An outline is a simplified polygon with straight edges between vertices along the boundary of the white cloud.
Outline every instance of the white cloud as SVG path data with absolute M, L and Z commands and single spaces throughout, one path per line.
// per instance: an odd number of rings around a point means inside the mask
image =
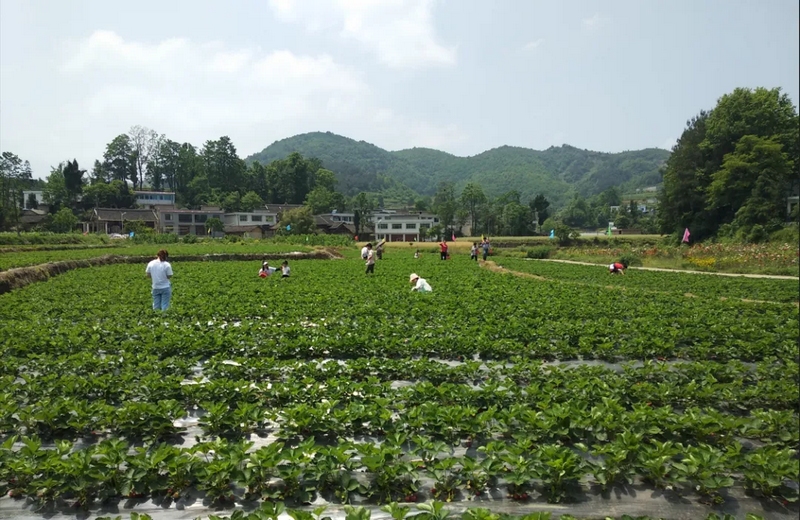
M 257 48 L 231 48 L 220 42 L 199 43 L 178 38 L 152 43 L 129 41 L 110 31 L 97 31 L 87 38 L 65 45 L 58 91 L 63 99 L 57 130 L 58 144 L 53 150 L 69 149 L 87 168 L 95 158 L 100 158 L 107 142 L 137 124 L 152 128 L 172 139 L 200 145 L 207 140 L 229 135 L 243 156 L 260 150 L 275 140 L 306 131 L 326 130 L 375 142 L 380 146 L 395 148 L 414 146 L 444 146 L 465 139 L 457 128 L 434 125 L 399 114 L 384 106 L 358 72 L 337 62 L 329 55 L 299 55 L 287 50 L 264 52 Z
M 277 17 L 284 22 L 301 24 L 309 31 L 314 32 L 327 30 L 336 31 L 343 39 L 356 41 L 376 55 L 381 63 L 394 68 L 409 68 L 433 65 L 453 65 L 456 61 L 456 47 L 444 45 L 438 41 L 435 34 L 432 12 L 435 0 L 270 0 L 270 6 Z
M 527 52 L 532 52 L 538 48 L 544 41 L 542 38 L 526 43 L 522 48 L 522 51 Z
M 599 26 L 605 22 L 605 18 L 600 16 L 599 14 L 595 14 L 589 18 L 585 18 L 581 20 L 582 27 L 589 29 L 594 28 Z

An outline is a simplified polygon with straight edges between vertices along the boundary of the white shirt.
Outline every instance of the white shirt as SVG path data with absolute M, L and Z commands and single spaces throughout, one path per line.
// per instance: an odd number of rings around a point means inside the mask
M 374 250 L 370 249 L 367 254 L 366 261 L 366 265 L 370 265 L 375 264 L 375 255 Z
M 170 263 L 156 258 L 148 263 L 146 270 L 146 274 L 150 275 L 152 282 L 152 289 L 163 289 L 171 287 L 169 277 L 173 276 L 173 272 Z
M 412 289 L 412 291 L 427 292 L 432 292 L 432 288 L 424 278 L 418 278 L 415 285 Z
M 367 257 L 368 252 L 368 248 L 365 246 L 364 246 L 361 251 L 361 255 L 362 259 L 366 259 Z
M 267 274 L 268 277 L 270 275 L 277 271 L 277 268 L 273 267 L 267 267 L 266 269 L 262 267 L 259 271 L 259 275 L 260 274 L 263 272 Z
M 290 274 L 290 268 L 287 264 L 286 266 L 282 266 L 282 275 L 285 276 L 289 276 Z

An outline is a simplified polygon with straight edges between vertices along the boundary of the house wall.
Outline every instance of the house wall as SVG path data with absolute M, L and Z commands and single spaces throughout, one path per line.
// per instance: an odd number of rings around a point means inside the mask
M 180 235 L 186 235 L 190 234 L 194 235 L 203 236 L 207 235 L 205 224 L 209 218 L 217 218 L 223 221 L 223 213 L 219 210 L 214 211 L 194 210 L 165 210 L 159 212 L 160 233 L 174 233 Z
M 253 212 L 237 212 L 224 214 L 223 221 L 225 225 L 232 226 L 236 226 L 255 225 L 259 226 L 264 225 L 274 225 L 277 221 L 277 213 L 265 211 L 257 211 Z
M 434 215 L 424 213 L 420 215 L 414 214 L 376 214 L 373 220 L 375 228 L 375 239 L 380 240 L 385 239 L 390 242 L 393 241 L 403 241 L 407 242 L 420 240 L 419 230 L 424 228 L 428 229 L 433 226 L 439 223 L 439 219 Z

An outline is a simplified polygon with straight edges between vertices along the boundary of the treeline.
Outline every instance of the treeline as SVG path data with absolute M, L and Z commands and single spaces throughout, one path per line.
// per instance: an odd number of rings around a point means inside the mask
M 797 109 L 780 89 L 740 89 L 722 97 L 712 111 L 703 111 L 689 121 L 663 171 L 663 187 L 659 194 L 659 226 L 663 233 L 681 233 L 687 227 L 694 239 L 700 240 L 712 237 L 727 237 L 750 241 L 764 240 L 769 233 L 781 229 L 787 220 L 798 221 L 797 206 L 790 215 L 787 211 L 787 197 L 798 194 L 800 187 L 800 124 Z

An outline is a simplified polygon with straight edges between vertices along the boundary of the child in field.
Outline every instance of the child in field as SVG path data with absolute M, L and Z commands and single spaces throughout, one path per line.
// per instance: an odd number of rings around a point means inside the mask
M 448 246 L 447 242 L 444 238 L 440 244 L 439 243 L 440 248 L 440 252 L 441 260 L 447 260 L 448 256 Z
M 410 275 L 410 283 L 414 284 L 414 287 L 412 287 L 412 291 L 421 292 L 427 293 L 432 292 L 432 288 L 428 282 L 424 279 L 420 278 L 415 272 Z
M 282 278 L 288 278 L 290 275 L 290 271 L 291 271 L 287 261 L 285 260 L 282 264 L 281 268 L 282 272 Z
M 624 275 L 627 268 L 627 266 L 625 262 L 619 263 L 621 262 L 616 262 L 614 263 L 609 265 L 610 274 L 620 274 Z
M 418 248 L 415 252 L 414 257 L 415 259 L 419 259 L 420 257 L 420 253 Z
M 473 242 L 470 252 L 470 259 L 476 261 L 477 261 L 478 257 L 478 246 L 476 242 Z

